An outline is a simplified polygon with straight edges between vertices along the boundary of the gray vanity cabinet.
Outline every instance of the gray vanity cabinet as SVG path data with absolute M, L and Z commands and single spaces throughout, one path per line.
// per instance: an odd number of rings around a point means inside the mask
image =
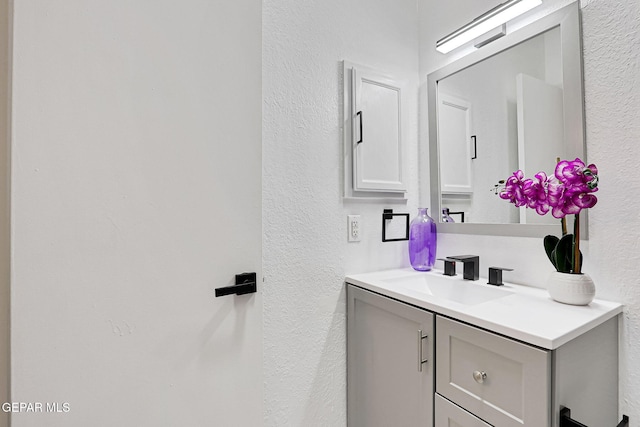
M 433 358 L 434 336 L 434 314 L 353 286 L 347 286 L 348 309 L 347 320 L 348 383 L 348 423 L 349 427 L 432 426 L 433 414 L 434 372 Z
M 551 349 L 542 348 L 507 337 L 349 284 L 347 290 L 348 427 L 402 426 L 447 427 L 559 427 L 561 407 L 570 407 L 573 419 L 591 427 L 616 426 L 618 417 L 618 318 L 614 317 L 583 330 L 566 343 Z M 585 313 L 578 307 L 563 307 L 570 315 L 579 316 Z M 541 320 L 533 317 L 532 322 Z

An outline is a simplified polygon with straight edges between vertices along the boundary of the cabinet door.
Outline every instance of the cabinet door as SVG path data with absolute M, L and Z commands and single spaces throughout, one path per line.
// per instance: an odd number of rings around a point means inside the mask
M 492 427 L 490 425 L 437 394 L 435 396 L 435 426 L 440 427 Z
M 354 67 L 352 72 L 353 100 L 352 108 L 353 140 L 353 183 L 355 191 L 402 192 L 406 191 L 403 169 L 402 122 L 401 107 L 402 101 L 400 84 L 379 74 L 362 67 Z
M 471 105 L 468 101 L 439 92 L 438 97 L 438 133 L 440 164 L 441 190 L 442 194 L 468 194 L 472 192 L 471 149 Z
M 347 314 L 348 396 L 348 423 L 349 427 L 431 426 L 433 422 L 433 337 L 434 318 L 431 313 L 350 285 L 347 289 L 348 310 Z

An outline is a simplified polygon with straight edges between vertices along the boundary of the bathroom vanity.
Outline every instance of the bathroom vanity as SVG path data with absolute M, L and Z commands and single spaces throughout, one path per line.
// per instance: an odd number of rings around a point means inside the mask
M 588 306 L 564 305 L 551 300 L 546 290 L 511 284 L 499 287 L 485 284 L 487 280 L 465 281 L 460 276 L 448 277 L 436 272 L 417 272 L 411 269 L 402 269 L 347 276 L 348 425 L 352 427 L 367 426 L 458 426 L 465 427 L 496 426 L 559 427 L 561 407 L 569 407 L 574 419 L 588 426 L 616 426 L 618 414 L 618 315 L 623 311 L 619 303 L 595 300 Z

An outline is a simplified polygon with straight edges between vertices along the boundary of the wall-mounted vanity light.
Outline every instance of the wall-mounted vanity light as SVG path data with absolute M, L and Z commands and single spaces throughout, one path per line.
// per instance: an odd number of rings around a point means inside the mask
M 495 28 L 541 4 L 543 0 L 509 0 L 490 10 L 457 30 L 437 41 L 435 49 L 442 53 L 447 53 L 453 50 Z

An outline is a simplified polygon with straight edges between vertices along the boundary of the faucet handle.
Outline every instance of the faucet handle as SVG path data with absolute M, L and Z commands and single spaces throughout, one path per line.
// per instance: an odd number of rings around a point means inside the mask
M 479 278 L 479 256 L 475 255 L 459 255 L 457 256 L 452 256 L 446 257 L 463 263 L 463 279 L 477 281 Z
M 455 265 L 456 261 L 455 259 L 447 258 L 438 258 L 438 260 L 444 261 L 444 273 L 442 274 L 449 276 L 455 276 L 456 274 L 456 269 Z
M 489 273 L 488 271 L 489 280 L 488 284 L 497 286 L 501 286 L 503 285 L 502 278 L 502 272 L 505 271 L 512 271 L 514 270 L 510 268 L 496 267 L 489 267 Z

